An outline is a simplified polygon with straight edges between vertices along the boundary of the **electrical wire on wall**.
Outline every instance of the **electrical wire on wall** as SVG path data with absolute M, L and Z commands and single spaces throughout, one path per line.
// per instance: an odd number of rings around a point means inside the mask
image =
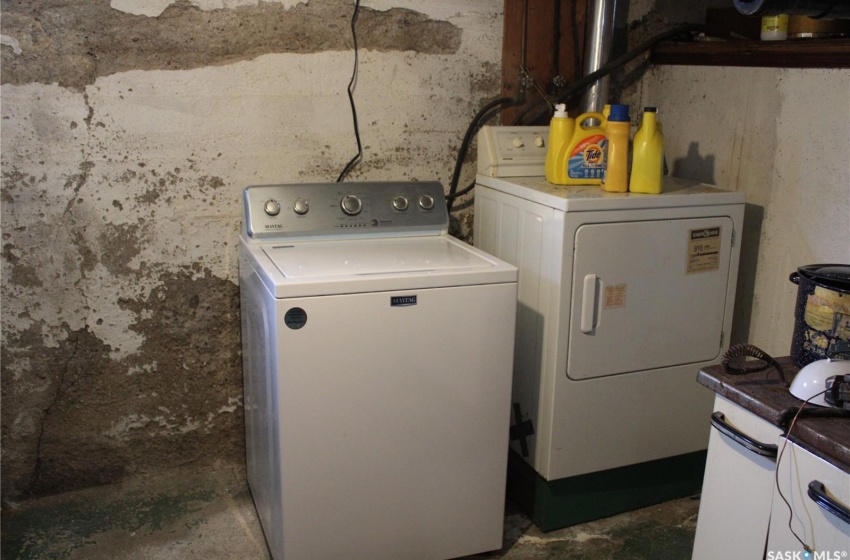
M 349 101 L 351 108 L 355 137 L 357 145 L 357 153 L 346 165 L 336 180 L 338 182 L 342 182 L 353 168 L 358 163 L 362 160 L 363 152 L 359 129 L 356 107 L 353 94 L 358 74 L 359 62 L 358 44 L 356 30 L 356 24 L 359 13 L 360 4 L 360 0 L 355 0 L 354 10 L 352 16 L 350 26 L 353 40 L 354 60 L 353 72 L 347 89 Z

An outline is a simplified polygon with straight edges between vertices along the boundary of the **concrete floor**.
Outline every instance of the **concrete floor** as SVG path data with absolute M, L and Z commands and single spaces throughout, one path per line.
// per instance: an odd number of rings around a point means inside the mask
M 95 488 L 10 505 L 4 512 L 2 531 L 2 559 L 7 560 L 115 560 L 222 559 L 265 560 L 269 557 L 241 468 L 229 467 L 201 472 L 175 472 L 152 478 L 140 478 L 115 486 Z M 679 560 L 690 558 L 699 503 L 698 499 L 682 499 L 593 522 L 543 534 L 527 518 L 509 505 L 506 512 L 503 550 L 469 557 L 464 560 L 506 559 L 558 559 Z

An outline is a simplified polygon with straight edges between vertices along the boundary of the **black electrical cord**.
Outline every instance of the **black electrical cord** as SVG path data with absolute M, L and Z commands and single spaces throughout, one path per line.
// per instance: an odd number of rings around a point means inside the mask
M 356 155 L 351 159 L 341 172 L 336 181 L 342 182 L 354 166 L 362 160 L 363 150 L 360 135 L 356 108 L 353 93 L 358 73 L 359 62 L 358 45 L 356 30 L 356 23 L 358 18 L 360 5 L 360 0 L 355 0 L 355 4 L 350 26 L 353 40 L 354 58 L 354 65 L 351 79 L 347 89 L 349 101 L 351 107 L 354 130 L 358 150 Z
M 813 552 L 812 548 L 802 539 L 792 527 L 792 523 L 794 515 L 793 507 L 781 490 L 779 479 L 779 466 L 786 448 L 793 429 L 798 418 L 805 407 L 809 404 L 812 399 L 824 394 L 826 390 L 813 395 L 804 401 L 792 420 L 788 429 L 781 449 L 778 454 L 774 471 L 774 484 L 778 494 L 787 507 L 789 514 L 787 526 L 791 533 L 802 546 L 806 552 L 810 554 Z
M 758 347 L 745 343 L 733 345 L 725 352 L 721 362 L 724 372 L 731 375 L 741 375 L 763 371 L 772 367 L 777 371 L 781 380 L 786 386 L 791 384 L 786 379 L 782 365 L 776 360 Z M 754 358 L 754 360 L 747 360 L 747 358 Z
M 588 87 L 601 78 L 618 69 L 659 43 L 676 36 L 702 30 L 703 26 L 696 24 L 683 24 L 656 35 L 644 41 L 626 53 L 607 63 L 595 71 L 579 79 L 560 93 L 555 103 L 563 103 L 580 91 Z M 542 104 L 547 106 L 546 112 L 550 111 L 546 101 L 539 101 L 528 107 L 515 117 L 513 124 L 535 123 L 545 112 L 540 110 Z M 525 119 L 526 115 L 535 111 L 531 118 Z

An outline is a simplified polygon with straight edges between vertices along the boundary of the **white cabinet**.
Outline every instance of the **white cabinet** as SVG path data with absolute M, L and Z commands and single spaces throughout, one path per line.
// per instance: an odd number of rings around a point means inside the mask
M 777 448 L 776 443 L 781 434 L 780 429 L 717 394 L 711 420 L 712 424 L 693 555 L 693 560 L 715 560 L 724 558 L 763 559 L 765 543 L 770 517 Z
M 778 488 L 790 506 L 776 493 L 773 499 L 766 558 L 770 560 L 792 557 L 807 558 L 803 554 L 803 547 L 793 533 L 815 552 L 810 558 L 829 560 L 847 559 L 850 554 L 850 475 L 798 445 L 789 442 L 782 453 L 778 466 Z M 784 437 L 780 442 L 780 448 L 785 442 Z

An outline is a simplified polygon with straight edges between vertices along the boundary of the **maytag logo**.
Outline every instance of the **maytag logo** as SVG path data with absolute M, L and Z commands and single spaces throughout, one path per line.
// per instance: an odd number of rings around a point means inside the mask
M 391 306 L 412 306 L 417 304 L 417 295 L 409 295 L 407 296 L 391 296 Z
M 284 227 L 280 224 L 266 224 L 263 226 L 267 229 L 281 229 Z

